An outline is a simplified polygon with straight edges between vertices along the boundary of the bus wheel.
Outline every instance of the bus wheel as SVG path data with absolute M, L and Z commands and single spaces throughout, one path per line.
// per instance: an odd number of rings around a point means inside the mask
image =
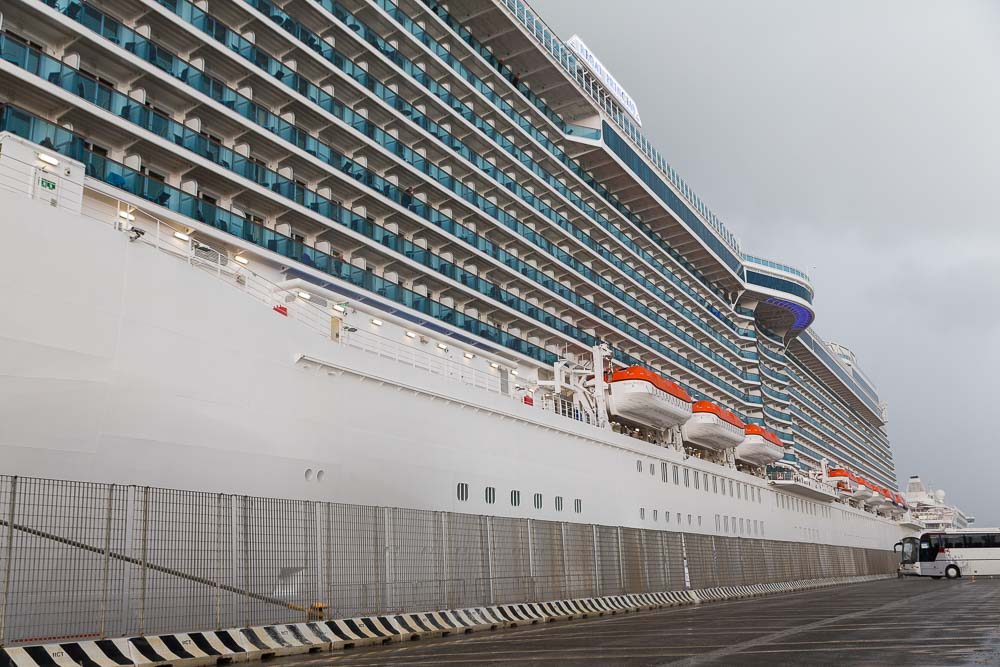
M 950 565 L 946 568 L 945 575 L 948 579 L 956 579 L 960 577 L 961 573 L 958 567 L 954 565 Z

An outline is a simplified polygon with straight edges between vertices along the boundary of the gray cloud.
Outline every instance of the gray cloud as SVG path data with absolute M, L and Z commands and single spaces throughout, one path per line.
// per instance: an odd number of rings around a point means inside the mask
M 994 83 L 1000 67 L 1000 5 L 988 1 L 859 0 L 825 4 L 795 0 L 674 0 L 667 2 L 616 0 L 613 13 L 602 0 L 533 0 L 533 5 L 562 38 L 578 32 L 638 103 L 648 137 L 740 238 L 745 249 L 798 266 L 811 274 L 816 291 L 817 333 L 851 347 L 890 405 L 890 429 L 899 481 L 917 472 L 986 525 L 1000 525 L 995 475 L 1000 469 L 1000 451 L 994 443 L 1000 362 L 1000 227 L 996 221 L 1000 207 L 1000 87 Z

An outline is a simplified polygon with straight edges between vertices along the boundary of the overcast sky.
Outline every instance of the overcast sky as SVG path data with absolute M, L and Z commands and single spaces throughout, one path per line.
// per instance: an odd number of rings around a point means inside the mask
M 916 473 L 987 526 L 1000 526 L 1000 381 L 1000 2 L 893 0 L 858 0 L 825 3 L 803 0 L 531 0 L 542 17 L 564 40 L 578 33 L 636 101 L 647 137 L 739 238 L 744 249 L 807 270 L 815 287 L 816 333 L 851 347 L 889 405 L 890 433 L 900 486 Z

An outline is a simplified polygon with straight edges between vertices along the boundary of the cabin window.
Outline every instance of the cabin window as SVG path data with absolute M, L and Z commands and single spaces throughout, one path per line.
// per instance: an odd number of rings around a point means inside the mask
M 661 463 L 661 476 L 664 483 L 668 482 L 668 465 L 665 463 Z
M 658 520 L 658 510 L 654 509 L 652 514 L 654 522 Z
M 719 514 L 715 514 L 715 528 L 717 532 L 721 531 L 721 518 Z
M 489 486 L 485 488 L 485 502 L 488 504 L 494 504 L 496 500 L 496 491 L 495 487 Z
M 679 485 L 679 467 L 676 465 L 672 465 L 672 471 L 673 481 L 675 485 Z
M 718 493 L 718 479 L 717 477 L 713 475 L 712 478 L 713 488 L 713 492 Z
M 739 533 L 743 535 L 744 529 L 744 519 L 740 517 L 739 522 Z
M 534 493 L 534 505 L 536 509 L 542 509 L 543 502 L 543 498 L 541 493 Z
M 563 498 L 560 496 L 555 496 L 554 503 L 556 511 L 563 511 Z
M 742 499 L 740 485 L 738 482 L 736 486 L 737 497 L 738 499 Z
M 764 535 L 764 522 L 762 521 L 760 521 L 760 534 L 762 538 Z
M 682 514 L 678 512 L 677 514 L 676 512 L 676 521 L 679 526 L 682 522 Z
M 577 514 L 582 512 L 582 500 L 580 499 L 575 499 L 574 502 L 574 510 Z
M 636 465 L 637 463 L 637 472 L 641 473 L 643 469 L 642 463 L 641 460 L 637 460 Z
M 511 505 L 515 507 L 520 505 L 520 490 L 512 490 L 510 496 Z
M 697 518 L 697 523 L 699 527 L 702 526 L 702 515 L 698 515 Z
M 651 463 L 649 465 L 649 472 L 651 476 L 655 476 L 655 464 Z
M 724 532 L 729 532 L 729 519 L 728 515 L 723 517 L 724 521 Z
M 693 476 L 694 480 L 694 487 L 695 489 L 699 489 L 699 475 L 696 471 Z
M 687 516 L 687 523 L 689 526 L 692 525 L 692 516 L 693 515 L 689 514 Z
M 708 473 L 703 473 L 703 486 L 705 491 L 707 492 L 709 491 L 709 487 L 708 480 L 709 482 L 709 477 Z
M 734 496 L 733 482 L 732 480 L 728 480 L 729 494 L 730 498 Z
M 459 501 L 467 501 L 469 496 L 469 487 L 467 483 L 457 483 L 457 497 Z
M 684 468 L 683 472 L 684 480 L 684 484 L 686 488 L 690 485 L 689 480 L 689 470 L 686 468 Z
M 640 520 L 644 520 L 645 518 L 645 508 L 640 508 Z
M 737 518 L 734 516 L 732 516 L 731 519 L 732 532 L 735 533 L 737 532 Z

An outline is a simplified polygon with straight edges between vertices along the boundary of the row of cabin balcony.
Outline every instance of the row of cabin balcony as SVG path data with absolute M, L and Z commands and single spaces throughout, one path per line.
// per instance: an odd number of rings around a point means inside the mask
M 560 211 L 562 215 L 566 216 L 570 215 L 571 212 L 569 211 L 565 208 L 564 208 Z M 551 205 L 552 204 L 551 200 L 546 202 Z M 632 237 L 631 233 L 625 232 L 629 235 L 628 236 Z M 296 61 L 288 61 L 293 63 Z M 564 181 L 565 183 L 565 179 L 561 179 Z
M 293 123 L 295 119 L 293 114 L 286 114 L 286 119 Z M 245 91 L 250 93 L 252 95 L 252 91 L 244 89 L 246 90 Z M 291 177 L 291 174 L 285 174 L 290 177 Z
M 293 70 L 298 61 L 292 59 L 287 59 L 287 57 L 285 62 L 289 64 Z M 253 31 L 245 33 L 248 38 L 252 40 L 254 36 Z M 567 211 L 565 209 L 560 212 L 564 215 L 567 215 Z M 561 179 L 564 181 L 565 183 L 565 179 Z M 628 235 L 631 237 L 631 234 Z

